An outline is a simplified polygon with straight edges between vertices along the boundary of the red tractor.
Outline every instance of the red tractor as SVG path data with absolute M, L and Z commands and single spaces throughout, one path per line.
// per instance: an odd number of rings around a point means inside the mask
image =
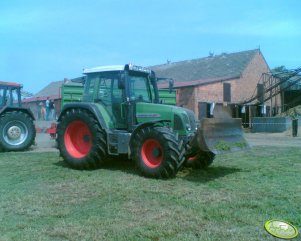
M 16 83 L 4 82 L 0 82 L 0 150 L 5 151 L 22 151 L 28 149 L 34 142 L 36 134 L 34 123 L 35 118 L 32 112 L 28 109 L 21 106 L 21 93 L 22 85 Z

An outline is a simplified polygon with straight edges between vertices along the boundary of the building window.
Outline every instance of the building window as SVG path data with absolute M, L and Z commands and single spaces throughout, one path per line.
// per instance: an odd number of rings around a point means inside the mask
M 226 102 L 231 102 L 231 84 L 229 83 L 224 83 L 223 86 L 223 101 Z

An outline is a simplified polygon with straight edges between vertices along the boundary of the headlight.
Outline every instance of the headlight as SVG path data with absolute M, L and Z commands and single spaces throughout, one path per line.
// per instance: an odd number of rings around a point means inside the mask
M 129 70 L 143 72 L 150 74 L 151 72 L 152 71 L 148 68 L 143 67 L 130 64 L 129 65 Z

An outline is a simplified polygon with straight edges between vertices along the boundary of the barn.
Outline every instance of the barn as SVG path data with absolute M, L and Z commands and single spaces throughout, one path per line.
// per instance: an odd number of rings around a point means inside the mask
M 231 109 L 234 117 L 243 117 L 247 123 L 252 116 L 267 115 L 275 114 L 271 110 L 275 112 L 280 111 L 281 103 L 281 98 L 279 93 L 263 103 L 262 104 L 257 96 L 264 81 L 264 74 L 269 73 L 270 69 L 260 49 L 251 50 L 233 53 L 224 53 L 217 55 L 209 55 L 208 57 L 176 62 L 168 62 L 164 64 L 150 67 L 155 71 L 157 76 L 174 78 L 175 83 L 174 85 L 177 90 L 178 101 L 178 105 L 188 108 L 194 111 L 199 119 L 210 116 L 210 107 L 213 103 L 216 104 L 228 105 Z M 160 86 L 164 88 L 164 83 Z

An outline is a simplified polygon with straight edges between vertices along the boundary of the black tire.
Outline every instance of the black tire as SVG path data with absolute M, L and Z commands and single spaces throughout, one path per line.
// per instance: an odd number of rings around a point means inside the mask
M 215 157 L 215 154 L 211 152 L 198 151 L 195 155 L 188 157 L 186 161 L 186 166 L 191 167 L 195 169 L 205 169 L 209 167 L 212 164 Z
M 175 176 L 178 170 L 179 166 L 183 161 L 182 150 L 179 150 L 179 143 L 181 147 L 183 143 L 180 143 L 175 135 L 167 128 L 161 127 L 156 127 L 150 126 L 145 128 L 138 131 L 133 138 L 131 149 L 132 151 L 132 157 L 136 163 L 137 168 L 138 168 L 142 175 L 149 177 L 158 178 L 170 178 Z
M 36 134 L 35 126 L 34 125 L 33 120 L 27 113 L 20 111 L 13 111 L 9 112 L 6 112 L 0 115 L 0 150 L 7 151 L 23 151 L 28 149 L 34 142 Z
M 57 142 L 60 153 L 66 163 L 72 167 L 76 169 L 94 169 L 99 167 L 103 165 L 107 157 L 106 144 L 106 136 L 104 130 L 100 126 L 94 115 L 87 111 L 82 109 L 78 109 L 74 108 L 66 111 L 61 117 L 59 122 L 57 126 Z

